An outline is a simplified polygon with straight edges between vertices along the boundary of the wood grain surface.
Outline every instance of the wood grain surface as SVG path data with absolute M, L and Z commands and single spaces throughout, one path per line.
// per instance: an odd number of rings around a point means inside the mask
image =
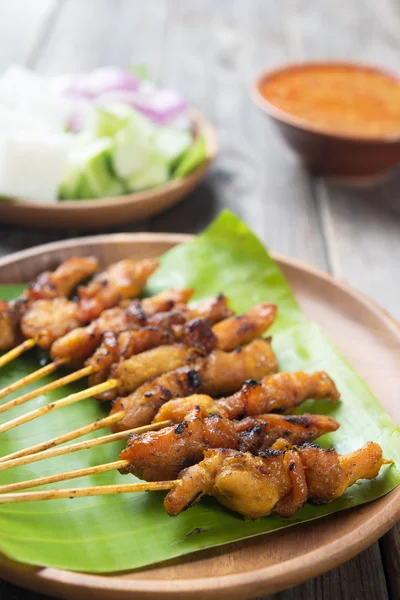
M 369 189 L 344 189 L 309 175 L 283 145 L 270 124 L 252 105 L 248 95 L 248 86 L 258 71 L 291 60 L 325 58 L 346 58 L 359 59 L 398 70 L 400 15 L 398 0 L 323 0 L 218 0 L 95 0 L 3 0 L 0 6 L 1 69 L 14 62 L 24 63 L 43 72 L 85 69 L 104 64 L 128 65 L 134 62 L 144 62 L 149 65 L 155 79 L 164 84 L 178 87 L 217 127 L 221 145 L 219 158 L 207 180 L 180 205 L 164 214 L 146 221 L 126 224 L 108 231 L 161 231 L 194 233 L 202 229 L 223 206 L 237 211 L 271 248 L 281 253 L 304 259 L 329 271 L 365 292 L 400 320 L 398 261 L 400 250 L 400 171 L 394 172 L 387 182 Z M 344 565 L 299 587 L 276 595 L 273 600 L 394 600 L 400 596 L 399 569 L 400 534 L 398 529 L 390 532 L 368 550 Z M 4 225 L 0 230 L 0 255 L 42 243 L 77 235 L 74 230 L 45 232 L 35 229 L 19 229 Z M 0 582 L 0 598 L 6 600 L 23 598 L 30 600 L 43 597 Z

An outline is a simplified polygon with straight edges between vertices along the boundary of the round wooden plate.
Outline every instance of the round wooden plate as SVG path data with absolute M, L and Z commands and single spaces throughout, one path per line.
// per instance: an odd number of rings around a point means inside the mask
M 64 201 L 55 203 L 48 203 L 32 202 L 22 199 L 6 199 L 0 201 L 0 223 L 5 223 L 23 226 L 46 228 L 65 229 L 71 228 L 88 230 L 93 229 L 98 229 L 149 217 L 164 211 L 179 202 L 195 188 L 205 176 L 217 152 L 217 142 L 216 131 L 209 121 L 197 111 L 191 110 L 191 116 L 196 134 L 201 134 L 205 136 L 207 147 L 207 160 L 186 177 L 174 180 L 150 190 L 120 196 L 97 199 Z
M 400 515 L 400 486 L 388 495 L 369 504 L 312 522 L 225 546 L 189 555 L 152 568 L 106 576 L 77 573 L 51 568 L 35 568 L 0 557 L 0 576 L 19 585 L 54 596 L 77 600 L 93 597 L 99 600 L 110 600 L 184 598 L 189 600 L 256 597 L 295 585 L 332 568 L 362 551 L 393 526 Z M 400 395 L 400 330 L 397 324 L 380 308 L 367 298 L 324 273 L 292 259 L 275 256 L 296 294 L 304 311 L 324 328 L 343 353 L 366 380 L 391 416 L 399 422 L 398 399 Z M 189 236 L 165 234 L 117 234 L 57 242 L 14 254 L 0 260 L 0 283 L 26 282 L 39 272 L 74 254 L 96 254 L 106 265 L 127 256 L 138 258 L 158 256 L 177 243 L 189 240 Z

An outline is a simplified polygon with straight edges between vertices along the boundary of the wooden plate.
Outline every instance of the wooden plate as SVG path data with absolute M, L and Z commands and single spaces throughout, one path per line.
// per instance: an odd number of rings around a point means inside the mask
M 50 595 L 77 600 L 93 597 L 98 600 L 157 599 L 191 599 L 248 598 L 275 592 L 300 583 L 349 559 L 367 547 L 394 525 L 400 514 L 400 486 L 388 495 L 369 504 L 299 526 L 194 554 L 151 568 L 107 576 L 97 576 L 49 568 L 37 569 L 0 557 L 0 576 L 7 580 Z M 391 416 L 399 421 L 398 400 L 400 393 L 400 328 L 385 312 L 366 297 L 319 271 L 294 260 L 275 256 L 288 279 L 306 313 L 319 323 L 369 384 Z M 28 281 L 39 272 L 74 254 L 95 254 L 106 264 L 127 256 L 139 258 L 158 256 L 177 243 L 188 240 L 189 236 L 169 234 L 117 234 L 57 242 L 14 254 L 0 260 L 0 283 Z
M 204 135 L 207 143 L 207 160 L 194 171 L 187 176 L 167 183 L 151 190 L 114 197 L 76 201 L 72 200 L 55 203 L 35 203 L 22 199 L 9 199 L 0 201 L 0 223 L 5 223 L 23 226 L 46 228 L 66 229 L 71 228 L 88 230 L 109 227 L 122 223 L 146 218 L 159 213 L 176 204 L 194 189 L 205 176 L 217 152 L 217 144 L 216 131 L 209 121 L 197 111 L 192 110 L 191 115 L 196 133 Z

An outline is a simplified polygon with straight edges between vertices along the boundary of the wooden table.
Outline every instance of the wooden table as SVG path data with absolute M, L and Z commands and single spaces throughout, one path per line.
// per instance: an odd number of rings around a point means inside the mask
M 229 207 L 245 220 L 272 249 L 310 262 L 361 289 L 400 319 L 399 291 L 400 221 L 400 169 L 384 183 L 369 189 L 342 189 L 304 171 L 249 100 L 248 86 L 258 71 L 291 60 L 326 58 L 359 59 L 397 69 L 400 49 L 400 14 L 398 0 L 300 0 L 71 0 L 3 0 L 0 7 L 1 70 L 14 62 L 23 63 L 42 72 L 73 71 L 89 69 L 98 65 L 128 65 L 142 61 L 149 66 L 155 81 L 180 89 L 219 129 L 220 155 L 207 181 L 182 204 L 162 215 L 141 223 L 126 223 L 119 231 L 199 232 L 224 207 Z M 273 596 L 274 600 L 394 600 L 400 597 L 400 527 L 390 532 L 366 551 L 344 565 L 301 586 Z M 85 234 L 77 231 L 43 231 L 3 226 L 0 230 L 0 255 L 42 243 Z M 45 598 L 0 581 L 1 600 L 21 599 L 36 600 Z

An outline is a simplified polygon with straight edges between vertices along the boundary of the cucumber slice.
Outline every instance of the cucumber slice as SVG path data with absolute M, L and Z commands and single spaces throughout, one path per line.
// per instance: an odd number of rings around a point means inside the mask
M 167 161 L 162 155 L 156 152 L 153 152 L 150 157 L 148 163 L 141 171 L 134 174 L 126 181 L 127 187 L 130 191 L 134 192 L 158 186 L 168 181 L 170 173 Z
M 93 112 L 88 127 L 94 137 L 113 137 L 118 131 L 126 126 L 134 116 L 134 111 L 127 105 L 118 103 L 105 107 L 97 107 Z
M 173 178 L 183 177 L 187 175 L 195 169 L 207 159 L 207 146 L 205 136 L 198 136 L 188 150 L 185 153 L 178 165 L 173 174 Z
M 115 143 L 112 159 L 113 168 L 116 174 L 123 179 L 127 179 L 141 172 L 147 165 L 153 152 L 153 137 L 154 127 L 145 119 L 136 115 L 124 128 L 117 132 L 114 139 Z
M 97 198 L 118 195 L 124 193 L 125 189 L 122 183 L 115 177 L 110 167 L 110 158 L 114 148 L 114 144 L 112 138 L 101 138 L 92 141 L 83 146 L 76 148 L 73 156 L 68 165 L 62 181 L 59 188 L 59 195 L 60 199 L 74 199 Z
M 184 152 L 188 149 L 192 142 L 192 135 L 187 131 L 182 131 L 169 127 L 159 127 L 155 135 L 154 142 L 155 149 L 165 157 L 172 169 L 177 163 L 178 163 Z

